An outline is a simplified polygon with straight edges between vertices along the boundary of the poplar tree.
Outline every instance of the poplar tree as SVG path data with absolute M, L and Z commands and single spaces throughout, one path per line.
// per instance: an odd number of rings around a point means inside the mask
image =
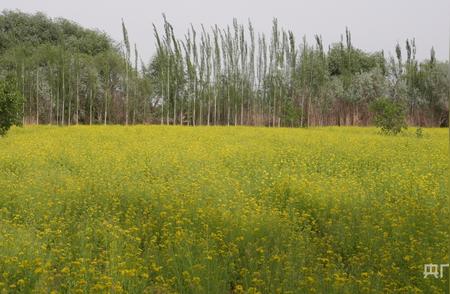
M 128 125 L 129 109 L 129 74 L 130 52 L 130 45 L 128 37 L 128 33 L 124 22 L 122 18 L 122 26 L 123 38 L 125 49 L 124 55 L 125 69 L 126 70 L 125 83 L 125 125 Z

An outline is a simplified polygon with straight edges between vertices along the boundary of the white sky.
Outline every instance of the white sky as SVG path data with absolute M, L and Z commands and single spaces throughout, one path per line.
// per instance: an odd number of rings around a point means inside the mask
M 155 51 L 152 22 L 162 29 L 162 20 L 161 13 L 165 13 L 172 24 L 178 38 L 182 38 L 191 22 L 195 27 L 202 23 L 207 27 L 217 24 L 222 27 L 232 23 L 232 18 L 237 17 L 239 22 L 246 23 L 249 17 L 252 21 L 256 31 L 270 33 L 272 18 L 277 16 L 280 26 L 292 30 L 299 42 L 304 34 L 312 43 L 314 34 L 322 34 L 325 45 L 338 41 L 346 26 L 351 30 L 353 43 L 356 47 L 369 51 L 375 51 L 384 49 L 386 53 L 394 52 L 394 46 L 398 41 L 404 49 L 405 38 L 416 38 L 417 52 L 418 59 L 428 58 L 431 47 L 435 47 L 437 58 L 443 60 L 449 59 L 450 14 L 450 0 L 318 0 L 314 1 L 296 0 L 218 0 L 150 0 L 146 1 L 134 0 L 121 1 L 91 0 L 0 0 L 0 10 L 9 9 L 18 9 L 25 12 L 41 11 L 52 17 L 62 17 L 67 18 L 89 28 L 95 28 L 104 31 L 118 41 L 122 40 L 121 17 L 125 19 L 131 43 L 136 43 L 143 59 L 147 61 Z

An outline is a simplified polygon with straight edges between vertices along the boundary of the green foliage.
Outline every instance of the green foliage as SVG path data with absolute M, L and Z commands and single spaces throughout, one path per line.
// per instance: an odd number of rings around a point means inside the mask
M 346 101 L 355 102 L 363 102 L 370 103 L 378 97 L 384 97 L 386 90 L 386 84 L 385 79 L 381 72 L 380 68 L 376 68 L 368 72 L 363 72 L 356 74 L 353 76 L 351 84 L 347 90 L 345 97 Z
M 286 122 L 288 126 L 293 126 L 299 121 L 303 118 L 302 117 L 301 109 L 297 108 L 293 103 L 292 100 L 288 100 L 285 106 L 285 111 L 282 117 L 283 121 L 285 121 Z
M 383 55 L 381 52 L 372 53 L 366 53 L 359 49 L 353 48 L 350 49 L 344 48 L 344 46 L 338 43 L 333 45 L 332 46 L 328 54 L 329 61 L 328 64 L 330 75 L 347 75 L 370 71 L 376 68 L 381 68 L 384 72 L 384 63 L 385 63 Z
M 391 99 L 382 97 L 378 99 L 371 103 L 370 109 L 374 114 L 374 119 L 375 125 L 381 129 L 382 133 L 387 134 L 391 134 L 395 135 L 401 132 L 402 130 L 407 128 L 405 120 L 405 112 L 404 108 L 401 103 L 395 101 Z
M 420 127 L 417 128 L 415 133 L 417 138 L 422 138 L 423 136 L 423 129 Z
M 368 125 L 372 121 L 368 106 L 378 97 L 387 97 L 404 104 L 407 121 L 413 125 L 428 126 L 448 126 L 448 92 L 450 87 L 445 64 L 436 60 L 434 49 L 430 53 L 430 59 L 421 62 L 416 59 L 415 39 L 406 41 L 406 51 L 397 43 L 395 55 L 387 61 L 383 51 L 370 53 L 353 46 L 350 30 L 346 29 L 344 36 L 326 50 L 320 35 L 315 35 L 315 44 L 308 44 L 305 37 L 300 43 L 296 42 L 292 32 L 284 29 L 274 19 L 271 35 L 260 34 L 257 40 L 251 22 L 247 27 L 234 19 L 232 25 L 226 28 L 198 29 L 191 26 L 182 40 L 177 37 L 168 19 L 163 15 L 164 25 L 160 32 L 154 25 L 154 34 L 157 51 L 147 65 L 140 60 L 136 48 L 133 53 L 128 32 L 122 20 L 123 40 L 120 45 L 98 31 L 85 29 L 70 21 L 59 18 L 51 19 L 41 13 L 27 14 L 17 11 L 3 11 L 0 15 L 0 75 L 13 75 L 17 81 L 17 88 L 26 99 L 24 122 L 65 124 L 92 123 L 155 123 L 201 125 L 254 125 L 279 126 Z
M 97 31 L 86 29 L 71 21 L 61 18 L 53 20 L 49 18 L 43 13 L 37 13 L 33 15 L 28 14 L 17 11 L 3 11 L 0 15 L 0 54 L 8 50 L 17 46 L 35 47 L 41 44 L 45 44 L 58 45 L 63 43 L 66 48 L 74 51 L 78 51 L 86 54 L 93 55 L 112 49 L 113 47 L 111 39 L 105 34 Z
M 9 129 L 13 125 L 20 125 L 20 121 L 21 115 L 22 97 L 16 89 L 15 86 L 14 80 L 10 78 L 4 80 L 0 80 L 0 136 L 4 136 Z

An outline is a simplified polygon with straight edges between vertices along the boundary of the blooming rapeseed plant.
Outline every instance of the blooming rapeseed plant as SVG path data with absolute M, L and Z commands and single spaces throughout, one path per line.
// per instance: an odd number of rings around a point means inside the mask
M 0 292 L 73 293 L 275 293 L 384 293 L 405 292 L 445 293 L 446 279 L 423 279 L 422 268 L 426 263 L 448 263 L 448 135 L 446 130 L 428 129 L 420 140 L 411 131 L 396 137 L 380 136 L 374 128 L 343 128 L 279 129 L 257 128 L 137 126 L 77 126 L 64 128 L 39 126 L 12 129 L 9 136 L 0 140 Z

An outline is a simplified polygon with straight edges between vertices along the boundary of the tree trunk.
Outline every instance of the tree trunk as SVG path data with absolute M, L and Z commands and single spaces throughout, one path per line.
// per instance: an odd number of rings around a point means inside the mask
M 71 99 L 72 101 L 71 97 L 72 98 L 71 94 L 72 94 L 70 90 L 70 85 L 69 87 L 69 98 L 68 113 L 68 124 L 70 127 L 71 123 Z
M 92 106 L 93 100 L 92 102 L 93 98 L 93 91 L 94 90 L 90 89 L 90 96 L 89 111 L 89 124 L 92 125 L 92 112 L 93 104 Z
M 175 91 L 174 100 L 173 118 L 173 125 L 176 125 L 176 119 L 177 115 L 176 108 L 177 105 L 176 104 L 178 91 Z M 175 81 L 175 89 L 177 89 L 177 81 Z
M 192 120 L 193 126 L 196 126 L 196 104 L 197 88 L 197 82 L 195 78 L 194 81 L 194 91 L 193 108 L 193 116 Z
M 71 124 L 71 110 L 72 92 L 71 86 L 72 78 L 72 73 L 70 72 L 68 83 L 68 116 L 67 125 L 70 126 Z M 70 71 L 72 68 L 72 60 L 71 62 Z
M 210 123 L 210 116 L 211 108 L 210 101 L 210 97 L 209 84 L 208 87 L 208 105 L 207 120 L 207 124 L 209 127 Z
M 214 125 L 217 125 L 217 89 L 215 86 L 214 91 L 214 122 L 213 120 Z
M 167 101 L 169 102 L 167 108 L 167 120 L 166 122 L 168 126 L 169 124 L 169 115 L 170 97 L 170 56 L 168 60 L 167 71 Z
M 26 101 L 25 94 L 25 69 L 23 61 L 22 64 L 22 100 L 23 98 L 22 107 L 22 125 L 25 125 L 25 99 Z
M 79 121 L 79 73 L 77 68 L 77 73 L 76 80 L 77 78 L 76 85 L 77 83 L 76 88 L 76 125 L 78 125 Z
M 104 111 L 104 125 L 108 124 L 107 123 L 107 115 L 108 99 L 108 90 L 107 88 L 105 92 Z
M 65 96 L 65 77 L 64 68 L 64 64 L 63 62 L 62 75 L 62 101 L 61 118 L 61 124 L 64 125 L 64 118 Z
M 164 99 L 163 86 L 161 83 L 161 100 L 162 98 L 161 107 L 161 125 L 163 125 L 164 121 L 164 101 L 165 103 Z
M 36 125 L 39 125 L 39 68 L 37 68 L 36 71 Z
M 50 99 L 49 116 L 49 124 L 52 124 L 53 114 L 53 89 L 51 89 L 50 92 Z
M 230 92 L 228 82 L 227 80 L 227 126 L 231 125 L 230 124 Z
M 137 91 L 137 81 L 136 81 L 135 82 L 134 96 L 133 103 L 133 113 L 132 124 L 134 125 L 136 121 L 136 104 L 138 96 Z M 137 68 L 136 70 L 136 75 L 137 75 Z M 137 80 L 137 76 L 136 77 L 135 75 L 136 80 Z
M 128 118 L 129 112 L 128 114 L 129 108 L 128 110 L 129 104 L 129 78 L 128 61 L 128 57 L 127 55 L 126 66 L 126 93 L 125 110 L 125 125 L 128 125 Z
M 244 90 L 243 79 L 241 82 L 241 109 L 240 120 L 240 124 L 243 125 L 244 111 Z

